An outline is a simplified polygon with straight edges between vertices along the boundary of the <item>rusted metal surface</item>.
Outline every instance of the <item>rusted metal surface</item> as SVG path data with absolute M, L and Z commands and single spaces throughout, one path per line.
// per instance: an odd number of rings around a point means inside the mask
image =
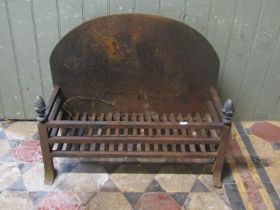
M 231 123 L 233 112 L 233 104 L 229 100 L 223 107 L 215 87 L 217 82 L 219 63 L 217 56 L 205 38 L 189 27 L 181 23 L 161 17 L 144 15 L 115 15 L 96 19 L 83 24 L 72 31 L 61 40 L 53 51 L 50 61 L 53 80 L 55 88 L 46 108 L 44 106 L 46 122 L 39 122 L 39 132 L 45 169 L 45 181 L 48 185 L 53 182 L 55 175 L 53 164 L 53 157 L 153 157 L 189 159 L 194 162 L 201 162 L 206 160 L 214 162 L 213 171 L 213 180 L 214 186 L 221 187 L 221 173 L 230 134 Z M 38 102 L 35 109 L 41 114 Z
M 206 111 L 203 101 L 208 100 L 208 88 L 217 84 L 219 61 L 216 54 L 206 39 L 193 29 L 182 23 L 169 19 L 157 16 L 133 14 L 129 15 L 115 15 L 98 18 L 83 24 L 73 30 L 62 39 L 55 48 L 50 59 L 52 74 L 54 85 L 61 86 L 64 99 L 68 99 L 74 96 L 94 97 L 114 103 L 114 106 L 102 111 L 129 112 L 168 112 L 173 109 L 182 112 L 192 111 L 199 112 L 203 110 Z M 80 110 L 96 111 L 85 105 Z

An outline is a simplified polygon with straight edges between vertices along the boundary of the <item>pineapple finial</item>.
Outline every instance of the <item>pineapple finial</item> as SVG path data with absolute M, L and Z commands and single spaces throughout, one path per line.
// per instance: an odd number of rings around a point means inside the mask
M 224 124 L 229 125 L 232 123 L 232 120 L 234 112 L 234 107 L 233 103 L 231 99 L 227 99 L 225 103 L 222 111 L 224 115 L 223 120 Z
M 40 96 L 36 96 L 35 100 L 34 101 L 34 110 L 36 111 L 37 115 L 37 120 L 42 123 L 46 121 L 47 119 L 45 115 L 46 109 L 46 105 L 44 99 Z

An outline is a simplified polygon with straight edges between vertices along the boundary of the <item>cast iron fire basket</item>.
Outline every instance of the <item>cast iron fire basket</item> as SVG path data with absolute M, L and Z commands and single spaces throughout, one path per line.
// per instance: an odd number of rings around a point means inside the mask
M 53 157 L 106 157 L 115 158 L 119 157 L 168 158 L 188 159 L 193 162 L 213 160 L 213 185 L 221 188 L 221 175 L 227 147 L 230 137 L 232 116 L 234 111 L 232 101 L 228 100 L 222 105 L 216 90 L 219 67 L 219 60 L 214 50 L 205 38 L 192 28 L 182 23 L 162 17 L 149 15 L 133 14 L 125 14 L 102 17 L 86 22 L 69 32 L 56 46 L 51 54 L 50 63 L 53 82 L 54 86 L 53 91 L 46 105 L 41 97 L 36 97 L 34 109 L 38 114 L 38 127 L 45 171 L 45 184 L 52 184 L 55 177 L 55 170 L 53 164 Z

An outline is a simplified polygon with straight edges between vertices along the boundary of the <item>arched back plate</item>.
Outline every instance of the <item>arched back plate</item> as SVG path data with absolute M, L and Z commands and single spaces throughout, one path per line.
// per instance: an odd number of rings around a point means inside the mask
M 50 60 L 53 83 L 61 87 L 64 99 L 76 96 L 94 97 L 115 102 L 115 109 L 122 112 L 139 111 L 162 111 L 178 109 L 190 108 L 197 109 L 200 101 L 205 100 L 205 90 L 210 86 L 216 86 L 219 68 L 219 60 L 213 48 L 203 36 L 189 26 L 173 20 L 158 16 L 135 14 L 126 14 L 124 15 L 115 15 L 98 18 L 87 22 L 79 26 L 67 34 L 57 45 L 53 51 Z

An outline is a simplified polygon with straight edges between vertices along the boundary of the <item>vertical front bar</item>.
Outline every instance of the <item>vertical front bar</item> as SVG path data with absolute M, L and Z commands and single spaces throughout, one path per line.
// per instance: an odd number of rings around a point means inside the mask
M 44 166 L 44 170 L 45 176 L 44 183 L 47 185 L 51 185 L 54 181 L 55 175 L 55 171 L 53 163 L 53 158 L 51 157 L 50 150 L 50 146 L 48 142 L 48 131 L 46 125 L 42 123 L 38 123 L 38 128 L 40 140 L 41 147 L 42 151 Z
M 234 107 L 232 101 L 233 100 L 228 99 L 225 103 L 222 111 L 223 115 L 223 122 L 225 126 L 225 127 L 222 131 L 221 142 L 219 145 L 217 153 L 217 157 L 214 163 L 213 170 L 212 168 L 213 174 L 213 183 L 215 187 L 221 187 L 222 170 L 223 168 L 224 160 L 226 155 L 226 151 L 228 146 L 229 141 L 231 137 L 231 129 L 232 119 L 234 112 Z
M 213 174 L 213 185 L 216 187 L 221 187 L 221 185 L 222 171 L 225 158 L 226 152 L 228 145 L 230 139 L 231 125 L 225 125 L 225 129 L 222 131 L 221 142 L 218 147 L 217 156 L 216 161 L 215 159 L 214 165 L 212 170 Z

